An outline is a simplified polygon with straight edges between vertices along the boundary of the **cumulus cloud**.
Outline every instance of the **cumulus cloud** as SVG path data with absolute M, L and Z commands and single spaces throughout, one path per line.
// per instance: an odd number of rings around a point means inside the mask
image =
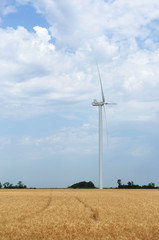
M 120 44 L 125 43 L 125 39 L 128 43 L 127 44 L 137 37 L 143 40 L 148 37 L 151 31 L 151 26 L 154 20 L 158 19 L 159 15 L 159 3 L 154 0 L 150 2 L 143 0 L 138 3 L 135 2 L 131 3 L 125 0 L 115 1 L 105 1 L 101 0 L 91 1 L 89 0 L 76 3 L 72 0 L 62 1 L 57 1 L 41 0 L 39 1 L 30 1 L 37 10 L 37 11 L 45 16 L 50 24 L 53 36 L 57 38 L 57 43 L 60 47 L 64 47 L 68 46 L 71 48 L 76 49 L 79 45 L 82 46 L 89 42 L 93 39 L 94 40 L 100 36 L 104 35 L 110 40 L 114 42 L 116 41 L 120 41 Z
M 64 55 L 63 52 L 57 51 L 55 45 L 50 42 L 51 37 L 48 32 L 47 29 L 38 26 L 34 27 L 35 32 L 33 33 L 28 32 L 25 28 L 19 27 L 16 29 L 9 28 L 5 29 L 0 29 L 0 33 L 2 37 L 0 41 L 0 50 L 1 52 L 0 61 L 2 68 L 0 75 L 1 94 L 1 98 L 7 105 L 11 104 L 13 108 L 13 104 L 22 105 L 24 109 L 29 103 L 34 105 L 35 109 L 39 105 L 43 106 L 43 110 L 45 111 L 46 104 L 54 101 L 55 100 L 61 100 L 65 99 L 65 102 L 75 101 L 73 102 L 88 98 L 87 94 L 91 88 L 91 79 L 90 74 L 87 75 L 83 70 L 76 67 L 76 62 L 80 60 L 80 56 L 76 55 L 72 58 L 71 54 Z
M 0 29 L 0 62 L 2 69 L 0 76 L 2 111 L 1 116 L 8 116 L 14 112 L 14 115 L 21 115 L 26 117 L 57 110 L 57 105 L 63 108 L 70 107 L 70 103 L 86 108 L 93 98 L 100 100 L 100 90 L 94 57 L 98 61 L 102 77 L 105 94 L 108 101 L 113 101 L 121 103 L 126 101 L 131 102 L 141 102 L 146 101 L 146 106 L 152 105 L 156 115 L 158 105 L 154 104 L 158 99 L 158 95 L 157 91 L 159 75 L 158 65 L 159 55 L 157 37 L 157 28 L 156 23 L 159 18 L 159 4 L 154 0 L 150 2 L 143 0 L 139 2 L 128 2 L 124 0 L 116 1 L 103 1 L 103 0 L 75 2 L 71 0 L 64 1 L 46 1 L 48 0 L 32 1 L 27 0 L 23 1 L 16 0 L 16 4 L 30 4 L 35 7 L 37 12 L 41 14 L 46 18 L 50 25 L 49 30 L 40 26 L 34 26 L 34 32 L 30 32 L 23 27 Z M 125 108 L 119 106 L 118 108 L 125 112 L 134 119 L 153 119 L 148 117 L 151 112 L 144 114 L 145 108 L 143 108 L 143 114 L 134 116 L 128 106 L 124 104 Z M 8 1 L 6 7 L 10 6 Z M 139 111 L 135 109 L 134 114 Z M 112 109 L 111 114 L 115 114 Z
M 35 6 L 38 12 L 44 14 L 52 27 L 51 28 L 53 36 L 58 40 L 57 43 L 59 47 L 62 46 L 66 47 L 66 45 L 73 49 L 77 47 L 79 43 L 85 41 L 86 38 L 92 38 L 100 33 L 102 33 L 101 29 L 102 29 L 101 25 L 104 25 L 103 19 L 103 15 L 100 11 L 104 12 L 101 7 L 101 3 L 104 8 L 105 4 L 102 4 L 101 0 L 99 5 L 96 1 L 92 2 L 88 1 L 76 2 L 68 0 L 64 2 L 62 1 L 34 1 L 33 5 Z M 96 20 L 100 21 L 100 25 L 97 24 Z

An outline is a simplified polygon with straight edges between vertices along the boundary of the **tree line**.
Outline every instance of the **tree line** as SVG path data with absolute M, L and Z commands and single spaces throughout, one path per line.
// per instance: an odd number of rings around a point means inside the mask
M 16 184 L 18 185 L 13 185 L 12 183 L 6 182 L 3 184 L 0 182 L 0 188 L 9 189 L 23 189 L 21 188 L 25 189 L 28 187 L 21 182 L 23 181 L 20 181 Z
M 141 186 L 137 184 L 133 184 L 135 183 L 132 181 L 128 181 L 127 184 L 123 184 L 120 178 L 119 180 L 118 178 L 117 182 L 119 190 L 120 189 L 159 189 L 159 187 L 155 186 L 155 183 L 152 182 L 147 184 L 148 185 L 143 185 Z

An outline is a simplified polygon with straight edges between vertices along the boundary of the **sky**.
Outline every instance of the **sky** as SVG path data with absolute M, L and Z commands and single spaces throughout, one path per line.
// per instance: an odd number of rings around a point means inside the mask
M 29 187 L 37 187 L 42 188 L 49 187 L 58 188 L 67 187 L 77 182 L 84 181 L 91 181 L 98 187 L 98 107 L 92 106 L 92 101 L 96 99 L 101 102 L 101 94 L 96 62 L 98 62 L 106 101 L 118 103 L 117 105 L 107 106 L 106 110 L 108 131 L 108 143 L 107 145 L 106 124 L 103 115 L 103 183 L 104 187 L 117 187 L 117 179 L 121 179 L 124 184 L 130 181 L 142 185 L 153 182 L 159 187 L 159 149 L 158 145 L 159 139 L 159 41 L 159 1 L 153 0 L 130 1 L 126 0 L 38 0 L 0 0 L 0 7 L 0 183 L 9 182 L 15 184 L 20 180 Z

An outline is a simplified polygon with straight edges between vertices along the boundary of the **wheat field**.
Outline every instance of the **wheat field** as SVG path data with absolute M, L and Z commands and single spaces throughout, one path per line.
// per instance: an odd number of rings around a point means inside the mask
M 0 192 L 0 240 L 68 240 L 84 239 L 123 240 L 159 240 L 159 190 L 120 190 L 116 189 L 112 190 L 100 190 L 96 189 L 92 190 L 86 190 L 60 189 L 54 190 L 50 189 L 40 190 L 8 190 L 2 189 Z

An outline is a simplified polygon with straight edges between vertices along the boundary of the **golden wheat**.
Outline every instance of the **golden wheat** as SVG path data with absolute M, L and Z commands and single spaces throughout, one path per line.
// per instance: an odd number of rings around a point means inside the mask
M 159 240 L 159 190 L 74 190 L 70 189 L 60 190 L 8 190 L 2 189 L 0 192 L 0 240 L 68 240 L 84 239 L 123 240 Z

